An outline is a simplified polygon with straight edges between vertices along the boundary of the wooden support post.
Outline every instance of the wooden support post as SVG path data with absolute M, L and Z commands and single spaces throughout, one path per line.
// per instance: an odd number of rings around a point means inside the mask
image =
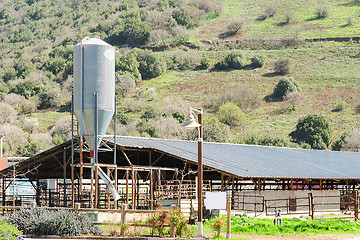
M 354 193 L 355 196 L 353 197 L 355 198 L 354 201 L 354 213 L 355 221 L 358 221 L 359 209 L 359 192 L 356 190 Z
M 224 191 L 225 187 L 224 186 L 224 176 L 221 172 L 221 191 Z
M 41 206 L 40 201 L 40 186 L 39 179 L 37 179 L 36 186 L 36 200 L 37 206 Z M 5 194 L 4 196 L 4 201 L 5 199 Z
M 136 191 L 135 188 L 135 181 L 136 183 L 135 176 L 135 172 L 133 168 L 132 170 L 132 209 L 136 209 L 135 202 L 135 196 L 136 198 L 135 191 Z
M 98 208 L 98 198 L 99 190 L 98 192 L 99 188 L 98 189 L 99 185 L 98 171 L 98 167 L 96 164 L 95 166 L 95 177 L 94 175 L 95 179 L 95 199 L 94 204 L 95 202 L 95 208 Z
M 130 171 L 126 170 L 126 203 L 128 206 L 129 202 L 129 172 Z
M 125 230 L 126 214 L 126 206 L 128 205 L 124 204 L 121 204 L 121 234 L 119 235 L 124 236 L 125 236 Z
M 170 221 L 170 236 L 171 238 L 175 238 L 176 236 L 176 226 L 172 223 Z M 171 205 L 171 211 L 174 212 L 176 208 L 176 205 Z
M 232 177 L 232 190 L 231 197 L 231 201 L 234 202 L 235 194 L 235 185 L 234 181 L 235 181 L 234 177 Z
M 153 176 L 153 170 L 150 170 L 150 209 L 153 210 L 154 204 L 154 191 Z
M 227 196 L 227 223 L 226 238 L 229 239 L 231 238 L 231 196 Z
M 323 190 L 323 180 L 320 179 L 320 190 Z
M 73 209 L 75 206 L 75 193 L 74 178 L 74 167 L 75 166 L 71 165 L 71 193 L 72 201 L 72 205 L 71 205 Z M 38 187 L 40 186 L 38 185 L 37 185 Z
M 89 170 L 91 171 L 91 175 L 90 190 L 90 204 L 91 208 L 94 208 L 94 169 L 92 168 Z
M 314 219 L 314 202 L 313 193 L 310 193 L 308 194 L 309 198 L 309 203 L 310 201 L 309 208 L 310 212 L 309 214 L 311 217 L 311 219 Z

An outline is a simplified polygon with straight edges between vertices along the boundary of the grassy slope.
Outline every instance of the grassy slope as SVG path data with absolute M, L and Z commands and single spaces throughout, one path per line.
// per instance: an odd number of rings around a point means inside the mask
M 282 136 L 289 134 L 294 129 L 298 118 L 311 113 L 321 114 L 329 120 L 334 133 L 334 139 L 338 138 L 342 133 L 360 127 L 359 121 L 360 117 L 355 111 L 359 104 L 359 97 L 360 89 L 357 85 L 360 76 L 358 44 L 334 43 L 321 43 L 307 44 L 296 49 L 244 51 L 248 58 L 259 52 L 268 58 L 266 65 L 260 69 L 251 69 L 219 72 L 206 70 L 196 71 L 169 71 L 157 78 L 144 81 L 143 87 L 156 87 L 159 103 L 162 97 L 169 95 L 179 96 L 191 101 L 193 105 L 199 105 L 205 101 L 207 96 L 223 94 L 227 89 L 236 86 L 245 86 L 258 90 L 264 98 L 271 93 L 280 76 L 272 74 L 272 66 L 274 61 L 281 57 L 287 56 L 291 58 L 293 63 L 293 70 L 291 74 L 301 85 L 306 98 L 297 111 L 288 113 L 281 113 L 290 105 L 285 102 L 265 102 L 258 108 L 247 114 L 248 120 L 244 129 L 234 129 L 235 133 L 251 132 L 256 133 L 269 133 L 273 135 Z M 225 0 L 225 11 L 219 18 L 207 21 L 193 31 L 193 40 L 224 41 L 217 36 L 226 31 L 226 25 L 236 19 L 244 19 L 244 32 L 225 40 L 260 38 L 282 38 L 296 34 L 306 38 L 346 36 L 360 36 L 358 26 L 359 19 L 358 14 L 360 7 L 358 1 L 346 0 L 296 0 L 275 1 L 271 0 Z M 256 20 L 267 5 L 273 5 L 277 7 L 278 13 L 275 17 L 260 21 Z M 320 20 L 314 19 L 314 12 L 318 6 L 327 6 L 330 12 L 330 17 Z M 293 11 L 295 21 L 288 26 L 279 26 L 286 11 Z M 197 52 L 203 55 L 208 55 L 214 63 L 217 58 L 223 56 L 227 52 L 215 51 Z M 340 112 L 331 112 L 338 102 L 347 102 L 347 108 Z M 347 17 L 352 17 L 354 22 L 352 26 L 344 27 Z M 208 111 L 205 117 L 210 117 L 215 114 Z
M 260 52 L 268 58 L 267 63 L 262 69 L 252 69 L 221 72 L 211 71 L 199 71 L 169 72 L 156 79 L 146 82 L 144 86 L 156 86 L 161 96 L 168 95 L 176 95 L 192 101 L 203 103 L 207 96 L 223 94 L 226 89 L 236 86 L 245 86 L 258 90 L 264 98 L 271 93 L 280 76 L 272 74 L 272 67 L 275 60 L 282 57 L 289 57 L 292 61 L 293 69 L 291 75 L 300 83 L 306 98 L 297 111 L 289 113 L 285 111 L 290 104 L 283 102 L 264 102 L 262 106 L 249 113 L 245 131 L 256 133 L 268 133 L 279 136 L 289 134 L 295 127 L 298 118 L 311 113 L 321 114 L 328 119 L 334 132 L 334 139 L 338 138 L 342 133 L 359 127 L 360 114 L 356 111 L 359 105 L 359 97 L 360 90 L 358 86 L 360 57 L 357 43 L 321 43 L 307 44 L 295 49 L 274 50 L 266 51 L 254 51 L 248 50 L 243 52 L 249 57 Z M 202 26 L 195 30 L 194 36 L 199 40 L 222 41 L 218 36 L 226 31 L 226 25 L 236 19 L 243 19 L 245 26 L 243 32 L 229 38 L 229 40 L 259 38 L 283 38 L 297 34 L 303 38 L 332 37 L 360 36 L 358 27 L 356 23 L 360 21 L 358 12 L 360 8 L 360 1 L 338 0 L 316 0 L 312 1 L 304 0 L 295 1 L 291 0 L 278 1 L 270 0 L 255 1 L 251 0 L 225 0 L 225 11 L 220 18 L 205 22 Z M 267 5 L 274 5 L 279 13 L 273 18 L 269 18 L 264 21 L 256 20 Z M 326 6 L 330 13 L 330 17 L 323 19 L 315 19 L 315 10 L 320 6 Z M 288 26 L 279 26 L 286 12 L 294 12 L 294 22 Z M 346 103 L 347 108 L 340 112 L 332 112 L 336 105 L 342 102 Z M 223 55 L 227 52 L 215 52 L 207 51 L 200 53 L 211 57 Z M 355 24 L 351 26 L 344 26 L 350 16 Z M 238 129 L 234 131 L 240 134 L 243 130 Z
M 263 68 L 257 69 L 247 68 L 243 70 L 225 71 L 221 72 L 209 70 L 176 72 L 170 71 L 157 78 L 145 82 L 144 87 L 155 86 L 159 96 L 176 95 L 193 102 L 203 103 L 209 95 L 222 95 L 226 90 L 235 86 L 241 86 L 253 88 L 260 92 L 263 97 L 270 95 L 281 76 L 274 75 L 272 69 L 273 63 L 276 59 L 286 56 L 292 58 L 293 69 L 291 75 L 301 84 L 302 90 L 305 95 L 305 100 L 299 107 L 297 111 L 289 113 L 282 113 L 290 104 L 286 102 L 265 102 L 258 108 L 248 114 L 248 121 L 245 129 L 250 132 L 261 133 L 270 133 L 276 135 L 286 135 L 294 129 L 297 119 L 310 113 L 316 113 L 325 116 L 330 122 L 336 138 L 340 136 L 342 132 L 347 131 L 359 126 L 360 115 L 355 112 L 359 104 L 358 97 L 360 93 L 360 89 L 357 85 L 360 76 L 358 48 L 358 44 L 328 43 L 319 43 L 304 46 L 298 49 L 292 49 L 265 51 L 254 51 L 248 50 L 243 52 L 249 57 L 260 52 L 268 58 L 267 63 Z M 340 112 L 331 112 L 339 102 L 346 102 L 347 108 Z M 227 53 L 202 52 L 202 54 L 213 55 L 222 55 Z
M 234 20 L 242 20 L 244 24 L 243 32 L 234 38 L 240 37 L 245 39 L 258 38 L 262 39 L 267 38 L 281 38 L 298 35 L 304 38 L 335 37 L 346 37 L 357 36 L 359 33 L 358 24 L 360 23 L 359 12 L 360 1 L 356 0 L 314 0 L 310 1 L 306 0 L 285 0 L 281 1 L 271 0 L 261 0 L 257 1 L 251 0 L 225 0 L 225 11 L 221 18 L 209 21 L 197 30 L 200 39 L 213 40 L 218 40 L 218 36 L 226 31 L 227 24 Z M 274 6 L 277 11 L 276 15 L 261 22 L 258 18 L 267 6 Z M 315 12 L 318 7 L 326 7 L 329 13 L 329 17 L 322 19 L 315 19 Z M 292 13 L 293 17 L 293 21 L 288 25 L 283 25 L 284 18 L 287 13 Z M 346 26 L 348 17 L 353 20 L 353 26 Z

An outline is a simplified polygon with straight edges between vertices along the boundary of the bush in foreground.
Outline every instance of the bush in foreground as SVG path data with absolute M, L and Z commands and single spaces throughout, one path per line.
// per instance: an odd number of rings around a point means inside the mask
M 60 210 L 56 211 L 52 210 L 48 210 L 44 208 L 22 208 L 21 210 L 10 213 L 8 216 L 4 217 L 5 221 L 16 226 L 21 231 L 25 234 L 44 235 L 74 236 L 92 233 L 93 234 L 100 234 L 100 229 L 95 226 L 93 222 L 87 214 L 79 213 L 67 210 Z
M 19 237 L 22 233 L 14 226 L 7 223 L 3 221 L 1 221 L 0 224 L 0 239 L 5 239 L 12 240 L 23 239 Z

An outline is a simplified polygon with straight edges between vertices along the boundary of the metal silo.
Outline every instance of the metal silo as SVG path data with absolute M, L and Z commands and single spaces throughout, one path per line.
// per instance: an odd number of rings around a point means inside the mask
M 73 87 L 74 103 L 73 102 L 75 116 L 80 124 L 80 135 L 85 137 L 87 143 L 92 151 L 91 156 L 91 163 L 96 163 L 98 146 L 102 139 L 102 137 L 105 133 L 114 114 L 115 108 L 115 48 L 97 37 L 86 37 L 74 47 L 74 83 Z M 108 186 L 115 200 L 118 200 L 120 197 L 116 191 L 110 178 L 105 174 L 101 168 L 98 168 L 98 175 Z M 91 167 L 95 170 L 95 166 Z
M 115 85 L 115 48 L 100 39 L 96 37 L 87 37 L 74 47 L 74 112 L 79 122 L 82 118 L 83 133 L 87 142 L 91 148 L 95 148 L 95 142 L 94 133 L 97 131 L 99 142 L 105 133 L 114 113 Z M 97 110 L 97 119 L 94 117 Z M 84 111 L 81 113 L 81 108 Z

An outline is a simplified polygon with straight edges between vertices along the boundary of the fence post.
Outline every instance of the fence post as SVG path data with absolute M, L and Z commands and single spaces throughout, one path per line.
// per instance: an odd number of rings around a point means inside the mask
M 359 193 L 357 190 L 353 193 L 355 193 L 354 206 L 354 215 L 355 221 L 358 221 L 359 207 Z
M 226 238 L 229 239 L 231 238 L 231 196 L 228 195 L 227 198 L 227 227 Z
M 121 236 L 125 236 L 125 228 L 126 212 L 126 206 L 128 205 L 124 204 L 121 204 L 121 233 L 120 231 Z
M 311 219 L 314 219 L 314 202 L 313 193 L 308 193 L 309 201 L 309 216 L 311 216 Z
M 170 236 L 171 238 L 175 238 L 176 236 L 176 227 L 171 221 L 170 224 Z M 171 211 L 174 212 L 176 208 L 176 205 L 171 205 Z
M 75 211 L 79 211 L 80 207 L 80 203 L 75 203 Z

